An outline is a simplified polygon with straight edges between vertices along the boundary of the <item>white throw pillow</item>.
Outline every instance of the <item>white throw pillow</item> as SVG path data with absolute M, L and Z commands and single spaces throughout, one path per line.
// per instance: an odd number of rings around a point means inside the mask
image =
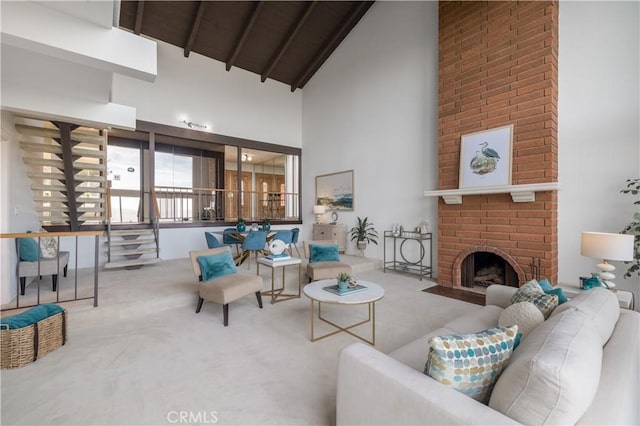
M 502 327 L 506 327 L 514 325 L 518 325 L 518 330 L 522 335 L 521 339 L 523 339 L 534 329 L 540 324 L 544 322 L 544 317 L 541 311 L 531 302 L 519 302 L 509 306 L 501 313 L 497 324 Z
M 57 237 L 40 237 L 40 254 L 42 258 L 56 258 L 58 251 Z M 44 233 L 48 232 L 45 229 L 41 228 L 34 232 Z

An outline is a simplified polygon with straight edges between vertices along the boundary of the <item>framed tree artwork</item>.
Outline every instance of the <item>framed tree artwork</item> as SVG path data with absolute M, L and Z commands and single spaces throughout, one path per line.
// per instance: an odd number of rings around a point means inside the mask
M 512 149 L 513 130 L 513 124 L 497 128 L 461 136 L 461 143 L 459 185 L 460 189 L 465 188 L 507 186 L 511 184 Z

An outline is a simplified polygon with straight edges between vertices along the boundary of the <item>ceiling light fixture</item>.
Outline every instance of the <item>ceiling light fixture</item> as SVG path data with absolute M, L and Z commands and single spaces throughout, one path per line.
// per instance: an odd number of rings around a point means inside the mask
M 180 122 L 186 125 L 190 128 L 194 128 L 194 127 L 206 129 L 208 128 L 208 126 L 192 122 L 185 119 L 184 119 Z
M 252 155 L 248 154 L 242 154 L 241 159 L 244 163 L 246 161 L 251 162 L 253 158 Z

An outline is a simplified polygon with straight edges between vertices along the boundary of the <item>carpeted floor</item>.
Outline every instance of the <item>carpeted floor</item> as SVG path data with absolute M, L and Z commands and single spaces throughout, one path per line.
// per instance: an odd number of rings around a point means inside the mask
M 484 294 L 480 293 L 467 291 L 458 289 L 449 288 L 441 286 L 436 285 L 423 290 L 425 292 L 429 293 L 443 296 L 466 302 L 484 306 L 486 298 Z
M 196 302 L 195 281 L 188 260 L 171 261 L 134 271 L 105 271 L 100 274 L 100 308 L 79 304 L 69 307 L 68 343 L 27 367 L 1 371 L 1 424 L 6 425 L 150 425 L 175 424 L 178 416 L 185 415 L 195 424 L 226 424 L 267 425 L 334 424 L 337 358 L 339 350 L 359 340 L 343 333 L 314 343 L 310 342 L 310 301 L 304 297 L 272 305 L 265 299 L 264 309 L 259 309 L 253 295 L 230 304 L 230 327 L 222 327 L 222 306 L 206 302 L 198 315 L 194 313 Z M 376 340 L 379 351 L 388 352 L 478 306 L 423 292 L 424 284 L 412 276 L 371 270 L 358 273 L 359 279 L 377 283 L 385 288 L 385 297 L 376 304 Z M 327 306 L 323 314 L 341 323 L 366 317 L 366 307 Z M 270 280 L 270 270 L 260 270 L 266 286 Z M 364 324 L 356 330 L 366 335 L 370 330 Z M 287 273 L 290 282 L 296 275 Z

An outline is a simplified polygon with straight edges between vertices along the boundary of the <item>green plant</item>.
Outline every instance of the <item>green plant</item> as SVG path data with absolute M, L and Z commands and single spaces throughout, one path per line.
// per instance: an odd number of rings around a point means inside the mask
M 358 225 L 350 229 L 351 241 L 363 242 L 377 244 L 378 235 L 372 223 L 368 221 L 368 216 L 362 219 L 358 216 Z
M 265 224 L 270 224 L 270 219 L 265 217 L 262 219 L 262 223 Z
M 244 221 L 243 217 L 238 217 L 238 224 L 245 224 L 245 219 Z
M 636 274 L 640 276 L 640 212 L 635 212 L 632 220 L 620 233 L 635 235 L 634 250 L 634 260 L 624 263 L 631 264 L 628 268 L 624 275 L 625 278 L 629 278 L 633 275 Z M 627 179 L 626 184 L 627 182 L 626 188 L 620 191 L 621 193 L 634 195 L 638 199 L 632 204 L 636 205 L 640 205 L 640 179 Z
M 338 282 L 346 282 L 348 283 L 351 279 L 351 278 L 350 274 L 343 272 L 342 272 L 338 274 L 336 278 Z

